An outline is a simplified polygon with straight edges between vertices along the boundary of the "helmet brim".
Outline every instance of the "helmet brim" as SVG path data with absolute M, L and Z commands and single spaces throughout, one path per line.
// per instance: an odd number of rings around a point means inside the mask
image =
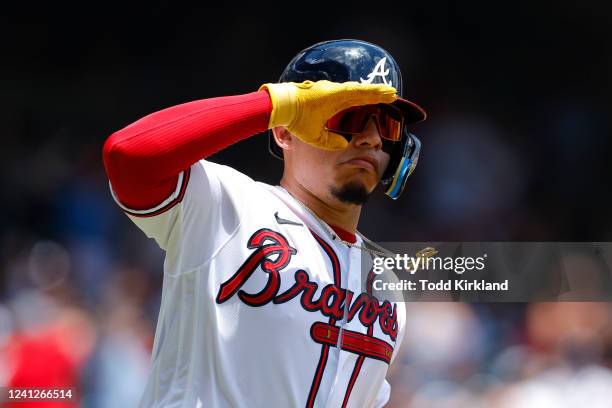
M 412 124 L 420 122 L 426 119 L 427 115 L 426 111 L 422 107 L 415 103 L 399 97 L 392 104 L 402 111 L 404 118 L 404 124 Z

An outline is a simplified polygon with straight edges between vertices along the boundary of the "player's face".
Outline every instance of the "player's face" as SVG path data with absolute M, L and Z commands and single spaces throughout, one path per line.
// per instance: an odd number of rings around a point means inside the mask
M 291 149 L 285 152 L 286 164 L 295 179 L 304 187 L 319 198 L 335 200 L 346 203 L 363 204 L 379 182 L 391 156 L 382 150 L 382 140 L 374 121 L 370 120 L 363 132 L 353 136 L 347 148 L 337 151 L 326 151 L 307 144 L 292 136 Z

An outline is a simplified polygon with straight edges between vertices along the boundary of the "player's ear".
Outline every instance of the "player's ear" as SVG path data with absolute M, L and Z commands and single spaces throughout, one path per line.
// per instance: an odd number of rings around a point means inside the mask
M 278 146 L 285 150 L 291 150 L 293 146 L 295 136 L 290 133 L 284 126 L 278 126 L 271 129 L 275 140 Z

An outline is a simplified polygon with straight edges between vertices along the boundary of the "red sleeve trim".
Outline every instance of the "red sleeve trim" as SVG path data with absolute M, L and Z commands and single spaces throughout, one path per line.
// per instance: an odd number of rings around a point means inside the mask
M 153 217 L 168 211 L 183 200 L 190 177 L 191 168 L 188 169 L 180 173 L 178 179 L 176 188 L 168 198 L 158 205 L 150 209 L 141 210 L 137 210 L 126 207 L 120 202 L 113 189 L 112 185 L 109 180 L 110 189 L 114 200 L 123 211 L 128 214 L 135 217 L 144 218 Z

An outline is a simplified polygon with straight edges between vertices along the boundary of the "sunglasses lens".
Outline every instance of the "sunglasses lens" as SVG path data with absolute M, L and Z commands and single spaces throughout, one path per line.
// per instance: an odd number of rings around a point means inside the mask
M 402 123 L 401 118 L 397 119 L 387 113 L 385 114 L 379 115 L 379 125 L 381 136 L 386 139 L 392 141 L 397 141 L 401 140 L 401 133 Z
M 345 135 L 352 135 L 362 133 L 366 126 L 370 117 L 375 116 L 378 123 L 378 127 L 381 138 L 392 141 L 397 141 L 401 140 L 402 114 L 390 105 L 370 105 L 353 107 L 338 113 L 328 120 L 326 126 L 327 130 Z
M 357 134 L 361 132 L 366 123 L 369 116 L 376 113 L 375 111 L 368 106 L 361 106 L 357 107 L 353 107 L 338 113 L 328 120 L 327 125 L 328 130 L 332 131 L 336 131 L 340 133 Z

